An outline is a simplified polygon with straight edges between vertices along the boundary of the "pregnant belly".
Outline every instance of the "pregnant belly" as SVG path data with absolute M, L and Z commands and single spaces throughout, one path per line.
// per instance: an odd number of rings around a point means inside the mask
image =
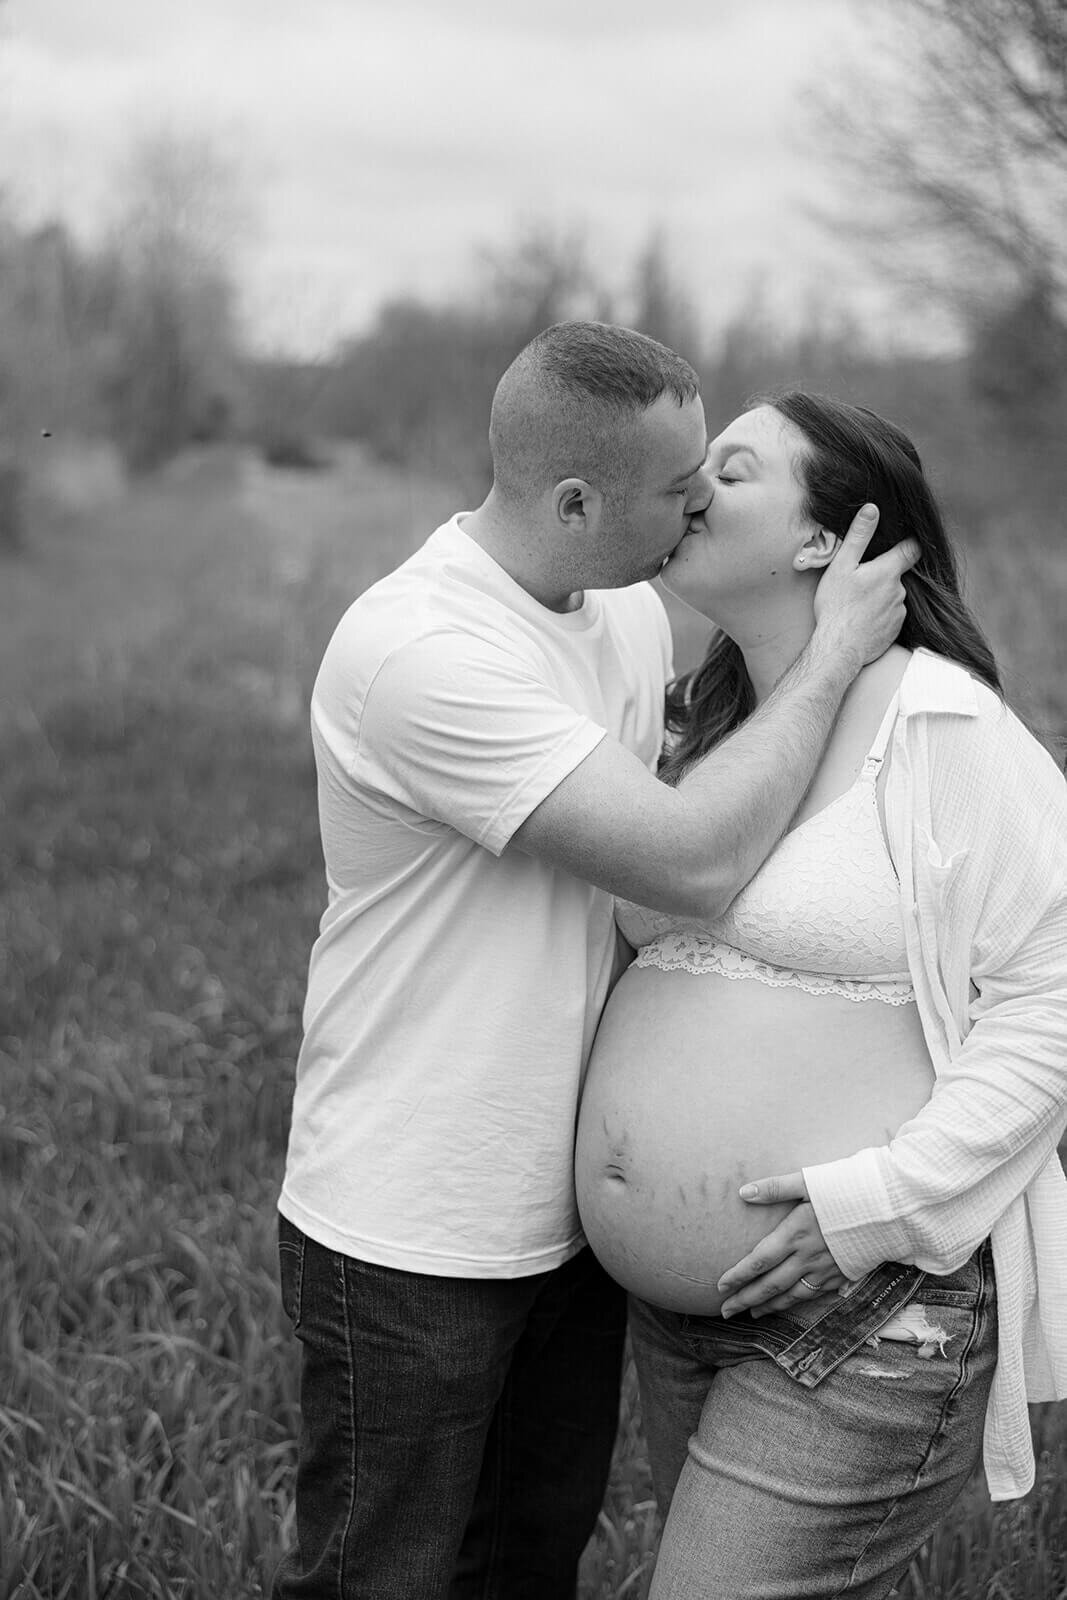
M 592 1053 L 580 1110 L 576 1149 L 576 1183 L 580 1216 L 590 1245 L 611 1275 L 639 1296 L 668 1309 L 714 1315 L 723 1302 L 715 1282 L 790 1210 L 789 1205 L 748 1207 L 736 1195 L 742 1182 L 843 1157 L 868 1146 L 883 1145 L 929 1099 L 934 1077 L 914 1004 L 894 1007 L 872 998 L 862 1002 L 708 974 L 630 967 L 607 1004 Z

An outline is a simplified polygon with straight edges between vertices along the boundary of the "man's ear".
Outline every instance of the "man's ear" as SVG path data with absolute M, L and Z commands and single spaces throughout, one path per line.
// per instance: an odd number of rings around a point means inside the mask
M 584 536 L 596 531 L 602 511 L 602 495 L 586 481 L 578 478 L 568 478 L 557 484 L 553 492 L 553 504 L 557 519 L 571 534 Z
M 793 563 L 794 569 L 805 570 L 821 570 L 829 565 L 841 543 L 841 537 L 832 533 L 826 529 L 819 527 L 812 532 L 796 553 Z

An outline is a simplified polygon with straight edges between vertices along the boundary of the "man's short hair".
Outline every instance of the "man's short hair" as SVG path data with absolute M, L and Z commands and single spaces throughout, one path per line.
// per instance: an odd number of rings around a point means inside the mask
M 642 465 L 637 440 L 636 419 L 666 393 L 681 406 L 699 396 L 699 378 L 690 364 L 664 345 L 632 329 L 598 322 L 568 321 L 547 328 L 526 345 L 501 377 L 494 398 L 489 432 L 496 492 L 508 503 L 529 505 L 564 478 L 579 477 L 589 482 L 611 500 L 625 499 L 630 485 Z

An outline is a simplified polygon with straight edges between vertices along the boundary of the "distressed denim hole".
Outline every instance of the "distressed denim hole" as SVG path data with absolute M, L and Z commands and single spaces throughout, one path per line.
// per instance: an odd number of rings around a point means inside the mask
M 864 1342 L 868 1348 L 877 1349 L 883 1340 L 911 1343 L 919 1346 L 917 1353 L 921 1359 L 930 1359 L 935 1355 L 946 1356 L 946 1345 L 954 1336 L 941 1324 L 931 1320 L 928 1307 L 920 1303 L 912 1303 L 905 1306 Z M 876 1373 L 872 1371 L 869 1375 L 897 1376 L 888 1372 Z

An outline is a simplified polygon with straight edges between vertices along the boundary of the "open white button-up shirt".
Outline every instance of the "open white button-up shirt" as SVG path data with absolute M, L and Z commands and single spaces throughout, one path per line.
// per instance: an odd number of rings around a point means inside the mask
M 997 1287 L 1000 1351 L 986 1421 L 983 1464 L 994 1501 L 1026 1494 L 1035 1478 L 1027 1402 L 1067 1397 L 1067 1182 L 1056 1149 L 1067 1122 L 1067 786 L 1053 759 L 993 693 L 959 667 L 925 651 L 915 651 L 902 681 L 885 794 L 887 833 L 901 885 L 909 965 L 936 1080 L 931 1099 L 886 1146 L 804 1169 L 808 1192 L 829 1249 L 848 1278 L 858 1278 L 885 1259 L 911 1263 L 940 1276 L 956 1270 L 991 1234 Z

